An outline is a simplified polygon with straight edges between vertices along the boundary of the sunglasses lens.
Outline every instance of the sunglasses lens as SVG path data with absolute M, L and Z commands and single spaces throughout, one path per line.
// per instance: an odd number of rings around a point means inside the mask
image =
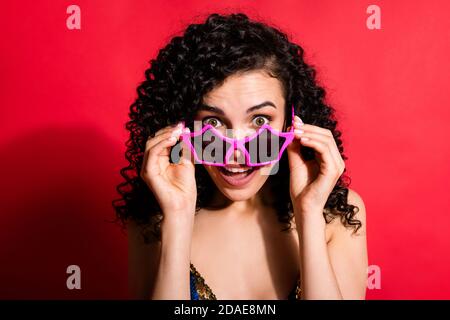
M 286 138 L 272 133 L 270 130 L 264 129 L 260 134 L 245 143 L 245 147 L 249 154 L 250 158 L 250 163 L 254 165 L 265 163 L 277 160 L 279 157 L 280 151 L 286 140 Z
M 227 151 L 232 148 L 232 144 L 227 142 L 223 139 L 211 129 L 207 129 L 200 135 L 191 138 L 191 142 L 194 147 L 196 153 L 198 158 L 202 161 L 209 164 L 224 164 Z

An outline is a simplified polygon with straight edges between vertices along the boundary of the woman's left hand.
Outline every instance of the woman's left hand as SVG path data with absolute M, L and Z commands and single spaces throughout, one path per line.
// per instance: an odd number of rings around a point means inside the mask
M 287 148 L 290 171 L 290 194 L 292 202 L 294 206 L 294 212 L 299 212 L 306 213 L 313 211 L 322 214 L 324 208 L 327 200 L 338 180 L 344 171 L 345 165 L 331 131 L 320 127 L 303 123 L 298 116 L 295 116 L 294 127 L 295 137 L 292 143 Z M 315 160 L 305 161 L 300 153 L 301 146 L 310 147 L 315 150 L 316 155 Z

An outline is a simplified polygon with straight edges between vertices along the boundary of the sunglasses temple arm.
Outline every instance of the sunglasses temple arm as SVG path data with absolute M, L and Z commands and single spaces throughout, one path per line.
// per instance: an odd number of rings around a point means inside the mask
M 292 104 L 291 109 L 291 114 L 292 112 L 291 119 L 292 123 L 291 124 L 291 130 L 289 131 L 294 131 L 294 115 L 295 117 L 294 108 L 294 104 Z

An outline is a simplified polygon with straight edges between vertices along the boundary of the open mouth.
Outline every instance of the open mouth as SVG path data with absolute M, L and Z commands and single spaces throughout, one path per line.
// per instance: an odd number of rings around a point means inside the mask
M 224 174 L 230 176 L 245 176 L 253 172 L 254 168 L 255 167 L 244 167 L 240 168 L 228 167 L 220 167 L 219 170 Z
M 233 186 L 242 186 L 248 183 L 252 178 L 259 167 L 228 167 L 219 167 L 218 169 L 221 176 L 227 183 Z

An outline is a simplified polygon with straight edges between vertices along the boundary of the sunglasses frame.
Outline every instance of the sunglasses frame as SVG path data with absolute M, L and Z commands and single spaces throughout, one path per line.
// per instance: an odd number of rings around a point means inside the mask
M 194 157 L 196 164 L 203 164 L 213 166 L 225 166 L 230 163 L 228 160 L 231 156 L 232 152 L 237 149 L 244 153 L 246 166 L 253 167 L 268 165 L 278 162 L 281 158 L 283 153 L 287 147 L 294 139 L 294 105 L 292 105 L 292 122 L 290 131 L 285 132 L 276 130 L 266 123 L 258 129 L 255 133 L 240 139 L 231 138 L 223 135 L 222 133 L 209 124 L 203 126 L 201 130 L 188 133 L 181 133 L 180 138 L 189 148 Z M 272 134 L 276 136 L 285 138 L 285 141 L 279 151 L 276 159 L 264 162 L 252 163 L 249 153 L 245 146 L 246 143 L 254 139 L 261 134 L 264 130 L 268 130 Z M 222 140 L 232 145 L 226 153 L 224 163 L 207 161 L 200 159 L 191 140 L 207 131 L 207 130 L 211 130 L 214 134 Z

